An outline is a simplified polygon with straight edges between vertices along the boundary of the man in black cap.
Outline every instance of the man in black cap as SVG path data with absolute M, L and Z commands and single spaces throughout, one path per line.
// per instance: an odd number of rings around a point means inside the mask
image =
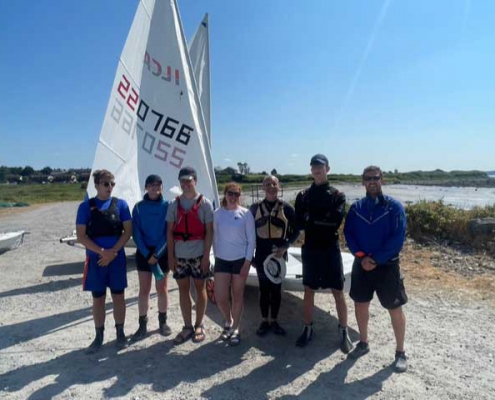
M 348 354 L 352 348 L 347 328 L 347 307 L 343 291 L 344 281 L 342 257 L 340 251 L 338 229 L 343 220 L 345 209 L 345 195 L 328 184 L 327 175 L 330 170 L 327 157 L 322 154 L 317 154 L 311 158 L 311 172 L 315 182 L 307 189 L 300 192 L 297 196 L 295 206 L 296 216 L 300 230 L 305 230 L 305 239 L 302 247 L 303 283 L 305 290 L 303 304 L 304 330 L 296 342 L 296 346 L 305 347 L 312 338 L 313 328 L 314 295 L 316 290 L 330 288 L 334 297 L 339 321 L 338 331 L 341 351 Z
M 211 275 L 209 268 L 210 264 L 209 259 L 213 236 L 213 207 L 211 202 L 198 192 L 196 188 L 197 180 L 197 172 L 191 167 L 185 167 L 180 170 L 178 177 L 183 194 L 170 203 L 167 213 L 167 235 L 169 266 L 179 287 L 180 305 L 184 322 L 184 327 L 174 340 L 175 344 L 180 344 L 192 338 L 193 342 L 201 342 L 205 340 L 205 333 L 203 323 L 207 302 L 207 296 L 205 284 L 205 279 Z M 192 305 L 190 293 L 190 281 L 192 277 L 197 294 L 196 303 L 196 321 L 194 327 L 192 323 Z

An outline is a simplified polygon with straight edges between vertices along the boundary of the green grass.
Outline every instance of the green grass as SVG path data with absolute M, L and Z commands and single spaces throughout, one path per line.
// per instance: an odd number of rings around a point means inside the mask
M 32 204 L 66 201 L 83 201 L 86 190 L 85 189 L 81 189 L 80 184 L 48 184 L 44 185 L 38 184 L 28 184 L 24 185 L 0 185 L 0 202 L 9 202 L 13 203 L 20 202 Z

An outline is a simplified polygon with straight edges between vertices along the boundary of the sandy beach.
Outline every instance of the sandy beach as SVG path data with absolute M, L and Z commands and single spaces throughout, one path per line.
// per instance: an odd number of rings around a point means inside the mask
M 246 292 L 246 306 L 242 328 L 242 344 L 236 348 L 217 343 L 222 323 L 219 311 L 212 303 L 208 305 L 206 323 L 207 339 L 202 345 L 190 342 L 174 347 L 172 339 L 182 326 L 176 283 L 170 278 L 169 323 L 173 331 L 172 337 L 164 338 L 157 333 L 156 298 L 153 293 L 149 315 L 151 334 L 144 340 L 118 353 L 114 347 L 115 334 L 110 303 L 107 309 L 105 345 L 97 355 L 87 356 L 83 351 L 93 338 L 94 330 L 91 315 L 91 296 L 80 289 L 85 250 L 60 244 L 59 238 L 73 231 L 77 203 L 57 203 L 29 208 L 21 212 L 0 214 L 0 231 L 24 229 L 29 232 L 21 248 L 0 255 L 0 399 L 19 399 L 119 398 L 128 399 L 290 399 L 495 399 L 495 350 L 494 271 L 489 267 L 469 274 L 448 271 L 448 265 L 452 256 L 439 250 L 418 249 L 410 242 L 404 252 L 403 265 L 410 302 L 404 307 L 408 322 L 406 344 L 410 368 L 405 374 L 395 374 L 391 367 L 395 349 L 395 344 L 388 314 L 375 299 L 371 306 L 370 339 L 371 353 L 356 361 L 349 359 L 339 351 L 334 303 L 329 293 L 320 293 L 316 296 L 315 335 L 311 344 L 302 350 L 293 345 L 301 330 L 302 292 L 285 292 L 279 321 L 289 331 L 286 337 L 257 337 L 255 331 L 259 323 L 258 289 L 250 286 Z M 128 257 L 128 277 L 126 334 L 130 335 L 137 327 L 137 306 L 138 282 L 133 257 Z M 358 340 L 353 306 L 349 300 L 349 320 L 353 342 Z

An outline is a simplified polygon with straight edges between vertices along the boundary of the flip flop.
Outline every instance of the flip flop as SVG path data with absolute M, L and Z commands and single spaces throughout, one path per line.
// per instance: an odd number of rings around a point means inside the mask
M 222 341 L 226 341 L 229 340 L 232 334 L 231 326 L 229 326 L 225 325 L 223 330 L 220 336 L 220 340 Z
M 174 344 L 179 345 L 187 341 L 193 337 L 194 333 L 194 329 L 191 325 L 191 327 L 183 326 L 182 331 L 178 333 L 176 337 L 174 339 Z

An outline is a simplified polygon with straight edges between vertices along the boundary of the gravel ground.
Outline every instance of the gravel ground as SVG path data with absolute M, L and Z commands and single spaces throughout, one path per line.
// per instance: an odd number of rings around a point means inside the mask
M 327 292 L 316 295 L 315 334 L 313 342 L 305 349 L 295 348 L 294 343 L 301 329 L 301 292 L 285 292 L 279 321 L 289 330 L 287 336 L 258 338 L 254 333 L 259 322 L 256 287 L 247 289 L 241 346 L 233 348 L 216 343 L 222 324 L 219 311 L 209 303 L 206 320 L 207 340 L 199 345 L 190 342 L 174 347 L 171 339 L 157 335 L 156 299 L 154 294 L 149 315 L 152 332 L 144 341 L 118 352 L 113 347 L 115 336 L 110 304 L 106 324 L 106 344 L 98 355 L 86 356 L 82 350 L 92 341 L 91 296 L 81 290 L 84 250 L 58 243 L 58 238 L 73 231 L 77 203 L 62 203 L 47 205 L 19 212 L 0 214 L 0 231 L 24 229 L 30 232 L 21 248 L 0 255 L 0 399 L 85 398 L 167 399 L 196 398 L 227 399 L 299 398 L 352 399 L 495 399 L 495 321 L 492 268 L 485 268 L 474 277 L 446 270 L 453 257 L 461 257 L 439 248 L 431 250 L 418 249 L 409 243 L 403 262 L 410 301 L 405 308 L 408 324 L 406 342 L 410 368 L 405 374 L 394 374 L 391 368 L 395 347 L 388 314 L 374 301 L 371 308 L 370 337 L 371 353 L 356 361 L 348 359 L 338 350 L 337 331 L 333 300 Z M 137 328 L 137 275 L 133 259 L 129 258 L 129 287 L 126 293 L 128 308 L 126 328 L 129 335 Z M 169 322 L 175 335 L 182 326 L 176 284 L 170 279 Z M 355 328 L 354 309 L 349 305 L 350 326 Z M 463 255 L 462 261 L 469 269 L 470 255 Z M 351 331 L 352 340 L 357 341 L 357 331 Z

